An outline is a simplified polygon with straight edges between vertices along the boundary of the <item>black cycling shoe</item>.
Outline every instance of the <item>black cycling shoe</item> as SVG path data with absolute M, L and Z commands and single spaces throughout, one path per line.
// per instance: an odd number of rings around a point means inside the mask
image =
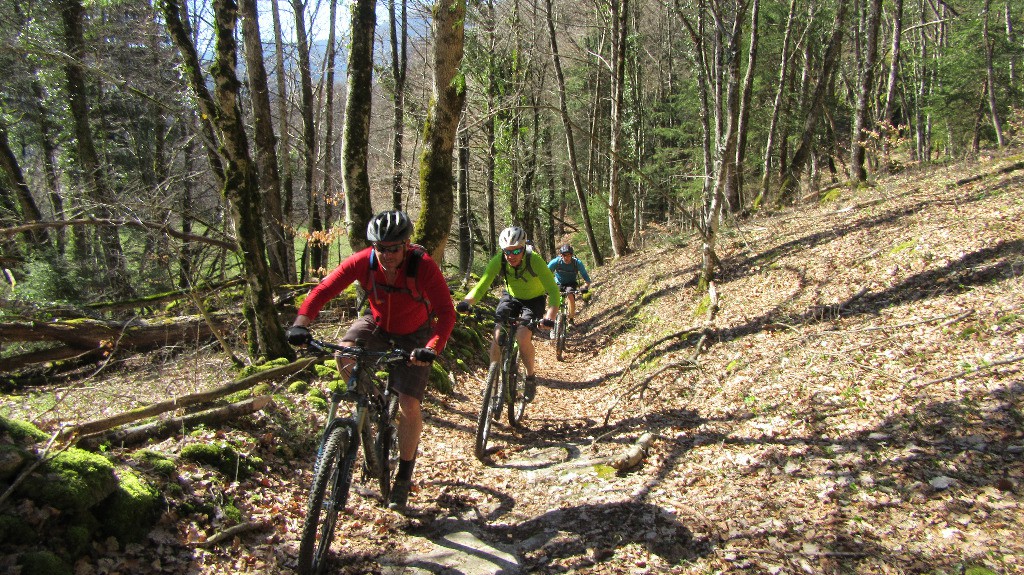
M 529 402 L 533 400 L 535 396 L 537 384 L 536 383 L 536 375 L 528 375 L 525 379 L 525 384 L 524 399 Z
M 400 513 L 404 513 L 407 509 L 407 504 L 412 485 L 411 480 L 396 479 L 393 484 L 390 497 L 389 508 Z

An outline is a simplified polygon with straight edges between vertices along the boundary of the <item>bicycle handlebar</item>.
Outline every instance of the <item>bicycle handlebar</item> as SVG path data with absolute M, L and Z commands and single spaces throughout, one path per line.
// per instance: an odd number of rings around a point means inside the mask
M 376 359 L 381 362 L 391 364 L 409 360 L 409 352 L 398 348 L 382 351 L 375 351 L 367 349 L 361 345 L 351 346 L 345 346 L 311 338 L 307 343 L 308 347 L 316 352 L 320 355 L 332 355 L 337 352 L 345 356 L 356 358 L 361 358 Z

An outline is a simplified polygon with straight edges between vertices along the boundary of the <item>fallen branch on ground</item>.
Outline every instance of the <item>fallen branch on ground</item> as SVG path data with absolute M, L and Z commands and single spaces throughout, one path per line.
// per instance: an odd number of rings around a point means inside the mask
M 302 358 L 289 364 L 263 371 L 208 391 L 191 394 L 156 403 L 113 416 L 84 423 L 64 430 L 62 436 L 83 436 L 108 430 L 121 425 L 184 407 L 209 402 L 227 395 L 250 388 L 260 382 L 301 372 L 310 365 L 316 362 L 318 358 Z
M 118 431 L 90 435 L 79 438 L 76 444 L 81 448 L 94 450 L 107 443 L 117 446 L 140 443 L 145 440 L 167 437 L 187 428 L 195 427 L 200 424 L 217 425 L 238 417 L 260 411 L 271 403 L 272 396 L 266 395 L 189 415 L 160 421 Z
M 958 373 L 919 384 L 915 384 L 918 389 L 927 386 L 952 380 L 963 376 L 976 374 L 1000 366 L 1018 362 L 1024 360 L 1024 355 L 1012 357 L 985 365 L 962 371 Z
M 194 547 L 211 547 L 227 540 L 231 539 L 240 534 L 252 531 L 261 531 L 272 527 L 272 522 L 265 520 L 260 521 L 250 521 L 235 525 L 222 531 L 217 533 L 204 541 L 192 543 Z
M 647 432 L 640 436 L 634 444 L 609 462 L 610 466 L 620 471 L 632 468 L 639 464 L 646 454 L 654 438 L 653 433 Z

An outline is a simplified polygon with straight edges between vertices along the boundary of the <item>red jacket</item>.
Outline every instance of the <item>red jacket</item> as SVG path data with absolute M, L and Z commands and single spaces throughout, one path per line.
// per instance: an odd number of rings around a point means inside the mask
M 315 319 L 323 306 L 355 281 L 359 281 L 367 292 L 373 318 L 383 331 L 396 335 L 406 335 L 414 332 L 428 321 L 427 307 L 410 293 L 408 287 L 412 282 L 430 303 L 432 334 L 426 345 L 439 353 L 443 350 L 454 327 L 456 315 L 447 283 L 438 265 L 428 254 L 423 253 L 414 278 L 406 279 L 406 269 L 414 248 L 408 247 L 402 265 L 398 268 L 394 283 L 388 285 L 384 271 L 379 266 L 373 271 L 374 279 L 370 279 L 370 256 L 373 248 L 367 248 L 348 257 L 309 293 L 299 310 L 299 314 Z M 390 290 L 381 288 L 389 285 L 398 289 Z M 373 289 L 375 281 L 377 289 Z

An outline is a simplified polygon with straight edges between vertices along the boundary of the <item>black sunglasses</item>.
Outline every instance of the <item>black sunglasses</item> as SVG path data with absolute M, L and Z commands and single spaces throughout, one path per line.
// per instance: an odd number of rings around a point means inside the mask
M 374 244 L 374 248 L 378 253 L 387 254 L 397 253 L 404 247 L 404 243 L 400 243 L 402 244 L 388 245 Z
M 503 250 L 505 255 L 512 256 L 518 255 L 524 252 L 525 248 L 516 248 L 512 249 L 507 249 Z

